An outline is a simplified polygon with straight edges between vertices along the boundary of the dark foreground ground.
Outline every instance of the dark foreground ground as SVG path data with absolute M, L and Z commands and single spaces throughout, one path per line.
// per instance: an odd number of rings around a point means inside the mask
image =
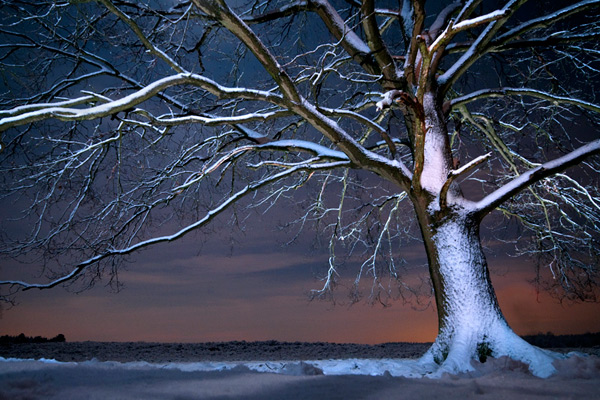
M 292 343 L 273 341 L 255 342 L 236 341 L 232 342 L 197 343 L 156 343 L 134 342 L 85 342 L 0 344 L 0 357 L 27 359 L 52 359 L 65 362 L 72 361 L 79 362 L 94 359 L 101 361 L 144 361 L 157 363 L 168 362 L 232 361 L 241 361 L 260 360 L 264 361 L 279 360 L 317 360 L 337 358 L 416 358 L 423 354 L 431 344 L 425 343 L 391 343 L 375 345 L 320 343 L 308 343 L 296 342 Z

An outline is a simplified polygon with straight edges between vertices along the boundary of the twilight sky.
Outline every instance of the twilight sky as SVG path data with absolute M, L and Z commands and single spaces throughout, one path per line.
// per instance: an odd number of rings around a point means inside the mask
M 349 307 L 344 288 L 338 288 L 338 304 L 308 300 L 308 292 L 321 286 L 314 276 L 327 264 L 327 249 L 313 249 L 311 232 L 307 232 L 292 246 L 282 246 L 277 225 L 280 216 L 276 213 L 262 217 L 253 215 L 244 234 L 237 234 L 233 252 L 226 233 L 192 235 L 174 243 L 161 245 L 129 257 L 127 267 L 118 274 L 124 287 L 120 293 L 114 294 L 100 282 L 92 289 L 76 294 L 60 288 L 44 291 L 28 291 L 17 296 L 18 305 L 9 309 L 4 308 L 0 315 L 0 335 L 21 333 L 52 337 L 62 332 L 68 340 L 193 342 L 239 340 L 266 340 L 377 343 L 395 341 L 433 341 L 437 332 L 437 317 L 432 298 L 421 298 L 421 303 L 396 301 L 386 308 L 362 302 Z M 528 282 L 536 276 L 531 259 L 507 257 L 505 245 L 484 236 L 492 278 L 502 309 L 509 323 L 519 335 L 551 331 L 558 334 L 600 331 L 600 304 L 562 304 L 545 293 L 538 293 Z M 424 251 L 420 243 L 413 243 L 401 252 L 407 262 L 408 278 L 427 277 Z M 12 265 L 0 263 L 0 279 L 28 278 L 32 275 L 14 276 Z M 0 204 L 0 219 L 10 216 L 10 205 Z M 356 269 L 348 267 L 347 281 L 353 280 Z M 252 80 L 251 70 L 246 70 L 245 79 Z M 319 30 L 309 30 L 316 38 Z
M 276 224 L 254 218 L 244 235 L 236 235 L 237 242 L 233 253 L 224 235 L 186 237 L 182 242 L 163 245 L 134 256 L 119 277 L 126 287 L 119 293 L 112 293 L 100 284 L 90 290 L 75 295 L 59 288 L 48 291 L 30 291 L 19 295 L 17 307 L 4 310 L 0 322 L 0 334 L 40 335 L 50 337 L 63 333 L 69 341 L 143 341 L 186 342 L 246 340 L 318 341 L 372 343 L 395 341 L 433 341 L 437 331 L 436 313 L 428 298 L 422 298 L 422 304 L 403 304 L 398 300 L 387 308 L 362 302 L 349 307 L 343 287 L 338 290 L 339 302 L 335 305 L 326 302 L 308 301 L 307 291 L 320 287 L 314 276 L 318 268 L 327 262 L 327 250 L 310 250 L 309 238 L 293 246 L 282 247 L 277 244 Z M 545 293 L 536 294 L 535 288 L 527 281 L 534 278 L 535 272 L 530 260 L 505 256 L 500 242 L 486 241 L 488 258 L 501 307 L 512 327 L 521 335 L 551 331 L 558 334 L 600 331 L 600 304 L 560 304 Z M 419 243 L 403 250 L 411 272 L 426 274 L 425 260 Z M 0 279 L 7 275 L 8 270 L 0 268 Z M 348 268 L 348 279 L 356 270 Z

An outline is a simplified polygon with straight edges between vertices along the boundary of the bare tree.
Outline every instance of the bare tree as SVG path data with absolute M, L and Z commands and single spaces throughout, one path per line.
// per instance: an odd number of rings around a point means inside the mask
M 339 247 L 365 257 L 357 278 L 372 278 L 374 297 L 384 289 L 384 277 L 402 282 L 401 244 L 413 214 L 426 251 L 439 319 L 439 336 L 422 360 L 432 372 L 469 370 L 472 357 L 505 355 L 527 363 L 534 374 L 548 377 L 554 370 L 551 363 L 558 355 L 528 345 L 510 329 L 497 305 L 479 235 L 480 223 L 490 214 L 516 221 L 531 246 L 519 250 L 539 255 L 559 287 L 583 300 L 592 298 L 598 277 L 600 206 L 598 183 L 598 102 L 595 96 L 599 75 L 599 1 L 466 0 L 428 4 L 423 0 L 376 1 L 370 0 L 259 0 L 125 1 L 117 0 L 38 2 L 2 1 L 0 36 L 3 85 L 1 118 L 3 202 L 21 210 L 4 235 L 2 253 L 7 257 L 45 265 L 47 281 L 36 283 L 14 280 L 1 280 L 5 300 L 22 290 L 50 288 L 77 280 L 88 282 L 103 274 L 113 276 L 122 257 L 148 246 L 177 240 L 240 205 L 270 207 L 279 199 L 294 196 L 307 182 L 317 189 L 298 224 L 315 223 L 330 240 L 329 268 L 317 295 L 327 295 L 336 283 Z

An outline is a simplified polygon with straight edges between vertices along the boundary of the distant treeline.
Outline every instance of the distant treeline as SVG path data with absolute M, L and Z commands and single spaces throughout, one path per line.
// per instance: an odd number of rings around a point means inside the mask
M 543 348 L 587 348 L 600 347 L 600 332 L 579 334 L 557 335 L 550 332 L 523 336 L 521 337 L 531 344 Z M 0 337 L 0 344 L 41 343 L 59 343 L 66 342 L 65 336 L 61 334 L 49 339 L 41 336 L 31 337 L 26 336 L 22 333 L 17 336 L 4 335 Z M 280 344 L 280 342 L 274 341 L 268 341 L 263 344 Z M 245 341 L 237 342 L 227 342 L 227 343 L 234 344 L 246 343 Z
M 0 336 L 0 344 L 8 344 L 31 343 L 47 343 L 52 342 L 56 343 L 61 342 L 66 342 L 66 338 L 63 334 L 59 334 L 54 337 L 49 339 L 41 336 L 31 337 L 26 336 L 22 333 L 17 336 L 12 336 L 8 335 Z
M 522 336 L 524 340 L 525 340 L 531 344 L 543 348 L 555 348 L 584 347 L 588 348 L 600 346 L 600 332 L 568 335 L 555 335 L 549 332 L 544 334 L 540 333 L 536 335 L 532 335 Z

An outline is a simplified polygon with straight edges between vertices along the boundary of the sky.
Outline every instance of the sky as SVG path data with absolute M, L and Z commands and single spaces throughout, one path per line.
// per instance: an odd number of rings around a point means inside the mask
M 295 245 L 281 246 L 276 243 L 277 227 L 268 215 L 262 218 L 253 218 L 244 235 L 237 235 L 233 252 L 225 234 L 198 235 L 187 237 L 180 242 L 163 245 L 133 256 L 119 276 L 124 288 L 116 294 L 100 283 L 91 289 L 77 294 L 58 288 L 46 291 L 30 291 L 19 294 L 16 307 L 3 310 L 0 326 L 0 334 L 54 337 L 61 332 L 70 341 L 113 341 L 194 342 L 244 340 L 248 341 L 265 340 L 353 343 L 372 344 L 397 341 L 426 342 L 434 340 L 437 332 L 437 318 L 432 298 L 424 297 L 406 304 L 398 300 L 385 307 L 364 301 L 350 306 L 343 288 L 338 288 L 336 303 L 309 300 L 309 290 L 320 288 L 315 273 L 328 261 L 326 250 L 310 250 L 306 238 Z M 534 286 L 529 283 L 536 275 L 530 259 L 508 257 L 501 243 L 487 239 L 485 243 L 493 281 L 501 307 L 509 323 L 518 334 L 554 333 L 565 334 L 600 331 L 600 303 L 562 304 L 544 292 L 537 293 Z M 425 258 L 418 242 L 402 250 L 410 273 L 426 275 Z M 349 267 L 346 275 L 349 280 L 354 271 Z

